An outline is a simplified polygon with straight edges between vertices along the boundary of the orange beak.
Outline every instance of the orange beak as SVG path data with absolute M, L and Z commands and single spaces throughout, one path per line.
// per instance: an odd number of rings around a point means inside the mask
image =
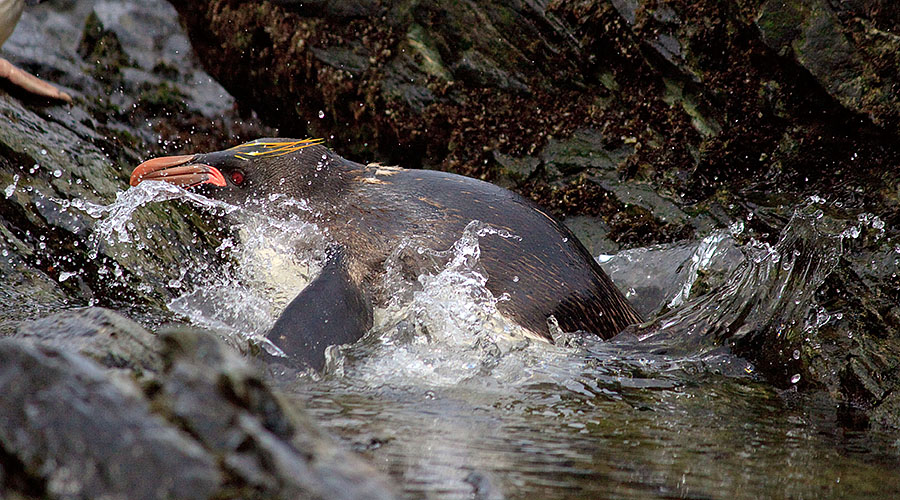
M 226 182 L 222 173 L 214 167 L 200 163 L 190 163 L 197 155 L 182 155 L 176 156 L 154 158 L 144 162 L 134 169 L 131 175 L 130 186 L 136 186 L 141 182 L 147 180 L 156 180 L 168 182 L 172 184 L 184 187 L 191 187 L 207 183 L 222 187 L 226 186 Z

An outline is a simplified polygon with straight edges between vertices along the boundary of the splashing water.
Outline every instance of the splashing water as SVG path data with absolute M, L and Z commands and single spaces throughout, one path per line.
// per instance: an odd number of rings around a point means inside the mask
M 149 203 L 169 201 L 175 199 L 185 199 L 196 205 L 224 214 L 229 214 L 235 211 L 237 207 L 188 191 L 169 183 L 157 181 L 149 181 L 138 185 L 118 194 L 115 202 L 109 205 L 98 205 L 80 199 L 59 201 L 63 208 L 76 208 L 99 220 L 92 234 L 94 245 L 94 257 L 96 257 L 97 243 L 101 241 L 124 243 L 131 243 L 133 239 L 131 233 L 136 229 L 132 222 L 132 216 L 137 209 Z
M 458 240 L 446 251 L 436 251 L 423 247 L 416 247 L 414 251 L 446 264 L 434 274 L 425 272 L 416 277 L 420 290 L 414 292 L 412 298 L 413 308 L 418 316 L 426 315 L 431 317 L 430 325 L 421 325 L 431 340 L 451 341 L 458 344 L 473 343 L 471 336 L 480 332 L 499 332 L 511 335 L 517 333 L 514 324 L 498 317 L 497 303 L 509 299 L 506 295 L 495 297 L 486 287 L 488 277 L 480 265 L 481 252 L 478 238 L 490 235 L 513 239 L 521 238 L 476 220 L 469 223 Z M 402 254 L 412 246 L 409 241 L 397 249 L 385 264 L 386 274 L 382 288 L 396 297 L 398 289 L 415 289 L 412 284 L 404 282 L 398 270 Z M 391 305 L 393 309 L 404 306 L 395 301 Z
M 531 344 L 522 328 L 499 313 L 496 304 L 509 298 L 505 295 L 496 298 L 486 286 L 488 278 L 481 266 L 479 238 L 487 236 L 515 239 L 520 237 L 476 220 L 469 223 L 457 241 L 448 250 L 436 251 L 418 246 L 412 241 L 402 242 L 385 263 L 385 275 L 379 287 L 392 298 L 384 308 L 376 310 L 375 323 L 365 340 L 358 345 L 329 350 L 329 373 L 347 376 L 352 369 L 353 376 L 373 386 L 389 383 L 404 385 L 453 385 L 469 377 L 485 374 L 510 352 L 522 350 Z M 424 255 L 438 263 L 433 272 L 426 271 L 411 279 L 404 277 L 401 271 L 403 256 L 408 252 Z
M 659 269 L 635 271 L 616 280 L 632 284 L 630 296 L 648 295 L 636 277 L 672 284 L 665 290 L 657 291 L 644 310 L 671 309 L 652 322 L 605 343 L 589 337 L 562 335 L 560 346 L 530 342 L 524 330 L 498 312 L 497 304 L 508 297 L 496 297 L 485 287 L 489 278 L 481 267 L 479 237 L 519 237 L 473 220 L 450 249 L 437 252 L 404 240 L 385 262 L 380 294 L 391 299 L 377 311 L 373 328 L 359 344 L 328 349 L 328 373 L 338 376 L 351 374 L 375 386 L 383 383 L 452 385 L 474 377 L 489 377 L 512 384 L 561 381 L 593 365 L 597 379 L 638 368 L 649 380 L 671 370 L 707 368 L 739 375 L 753 370 L 746 362 L 736 362 L 727 347 L 767 337 L 796 339 L 826 323 L 828 315 L 814 304 L 813 293 L 834 267 L 841 250 L 841 239 L 850 233 L 825 228 L 827 221 L 812 204 L 798 211 L 775 246 L 753 241 L 738 251 L 730 231 L 716 231 L 698 243 L 629 251 L 606 260 L 614 276 L 624 268 L 650 262 L 647 252 L 665 251 L 665 267 L 675 270 L 676 280 L 660 279 Z M 196 325 L 219 331 L 238 345 L 251 339 L 275 354 L 280 352 L 263 337 L 284 307 L 320 269 L 327 239 L 314 225 L 298 220 L 263 216 L 256 211 L 215 201 L 166 183 L 147 182 L 120 195 L 115 203 L 106 207 L 83 203 L 79 208 L 100 219 L 94 234 L 95 239 L 131 243 L 132 213 L 144 204 L 181 198 L 207 210 L 228 215 L 234 238 L 227 238 L 216 251 L 229 263 L 223 269 L 193 277 L 190 270 L 198 264 L 189 262 L 170 286 L 184 290 L 167 307 Z M 700 298 L 688 299 L 702 270 L 738 265 L 722 284 Z M 433 270 L 411 277 L 402 275 L 402 260 L 411 252 L 436 263 Z M 290 210 L 312 212 L 303 200 L 283 199 L 267 200 Z M 670 265 L 674 256 L 682 264 Z
M 220 332 L 240 343 L 247 340 L 262 345 L 271 355 L 283 355 L 280 349 L 264 337 L 287 304 L 316 275 L 323 265 L 325 243 L 322 235 L 314 225 L 295 220 L 285 221 L 266 217 L 254 212 L 239 212 L 230 226 L 237 239 L 226 239 L 216 251 L 228 259 L 229 265 L 215 274 L 214 278 L 203 280 L 168 304 L 169 309 L 186 317 L 194 324 Z
M 263 337 L 288 301 L 306 284 L 321 264 L 318 249 L 324 248 L 322 237 L 313 225 L 294 219 L 276 219 L 255 211 L 217 201 L 168 183 L 148 181 L 121 193 L 113 204 L 102 206 L 79 200 L 58 202 L 64 206 L 79 209 L 99 220 L 91 236 L 92 250 L 95 257 L 101 244 L 133 244 L 138 250 L 148 250 L 146 243 L 135 238 L 135 233 L 142 230 L 135 222 L 132 215 L 142 206 L 153 203 L 181 199 L 216 215 L 217 220 L 228 214 L 229 231 L 235 236 L 225 239 L 215 251 L 222 261 L 211 262 L 198 254 L 182 264 L 178 278 L 167 281 L 168 286 L 182 292 L 167 303 L 169 310 L 188 319 L 192 324 L 219 332 L 236 347 L 244 347 L 248 341 L 260 344 L 272 354 L 280 354 L 280 350 Z
M 744 259 L 743 253 L 738 249 L 733 230 L 717 230 L 699 241 L 687 241 L 626 250 L 614 255 L 601 255 L 597 259 L 616 284 L 628 284 L 625 294 L 635 308 L 645 317 L 653 317 L 666 310 L 680 307 L 696 289 L 698 280 L 702 275 L 709 279 L 726 273 L 738 266 Z M 713 282 L 710 286 L 717 286 L 719 282 Z
M 708 293 L 686 302 L 684 306 L 664 314 L 645 326 L 627 330 L 620 338 L 625 343 L 633 333 L 638 341 L 630 344 L 651 352 L 693 356 L 719 352 L 722 345 L 729 346 L 738 354 L 751 354 L 769 364 L 800 365 L 795 348 L 805 342 L 815 349 L 814 335 L 828 320 L 829 316 L 815 301 L 814 293 L 834 270 L 842 253 L 842 242 L 848 232 L 840 224 L 826 217 L 811 204 L 796 210 L 775 246 L 752 239 L 743 249 L 745 258 L 723 283 Z M 777 360 L 759 356 L 782 352 Z M 800 381 L 798 377 L 790 375 L 791 384 Z

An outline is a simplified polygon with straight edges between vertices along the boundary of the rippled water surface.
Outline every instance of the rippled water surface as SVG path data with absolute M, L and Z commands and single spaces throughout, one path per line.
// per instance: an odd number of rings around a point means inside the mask
M 711 376 L 665 388 L 628 389 L 614 383 L 594 385 L 575 380 L 517 388 L 491 388 L 480 379 L 452 387 L 429 389 L 422 387 L 361 387 L 353 382 L 339 381 L 302 385 L 296 391 L 325 425 L 372 459 L 380 467 L 398 477 L 411 497 L 448 498 L 604 498 L 608 497 L 749 498 L 784 497 L 802 498 L 886 495 L 900 491 L 900 483 L 895 474 L 898 453 L 896 437 L 845 431 L 830 424 L 827 410 L 804 403 L 804 408 L 786 408 L 783 400 L 760 384 Z
M 730 353 L 721 340 L 741 341 L 763 335 L 811 335 L 836 315 L 816 304 L 814 292 L 833 269 L 854 229 L 826 220 L 813 202 L 798 208 L 776 244 L 734 240 L 742 229 L 739 224 L 695 241 L 629 251 L 599 259 L 649 321 L 607 342 L 558 331 L 556 346 L 525 340 L 495 311 L 498 300 L 487 289 L 478 265 L 480 237 L 511 237 L 474 222 L 444 256 L 444 264 L 409 281 L 393 272 L 389 258 L 381 286 L 397 299 L 376 312 L 375 326 L 358 345 L 331 348 L 326 373 L 311 376 L 274 370 L 273 379 L 290 396 L 305 403 L 320 423 L 396 479 L 410 498 L 633 498 L 892 497 L 900 492 L 900 435 L 868 429 L 861 432 L 841 425 L 833 403 L 824 396 L 797 392 L 798 375 L 774 386 L 762 380 L 753 364 Z M 186 322 L 216 330 L 237 344 L 248 339 L 259 341 L 284 306 L 320 266 L 323 236 L 309 223 L 242 216 L 242 210 L 189 195 L 192 201 L 235 222 L 215 261 L 203 258 L 185 265 L 177 284 L 183 292 L 167 305 Z M 131 212 L 147 202 L 187 196 L 183 191 L 149 181 L 129 191 L 110 207 L 79 206 L 99 218 L 96 239 L 129 242 Z M 808 355 L 813 346 L 788 354 L 787 363 Z

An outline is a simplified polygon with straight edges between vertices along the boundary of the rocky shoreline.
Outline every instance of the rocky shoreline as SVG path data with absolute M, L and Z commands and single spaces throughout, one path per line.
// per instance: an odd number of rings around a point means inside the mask
M 134 217 L 147 230 L 117 243 L 92 239 L 93 220 L 75 206 L 84 202 L 108 204 L 126 187 L 129 170 L 149 156 L 218 149 L 261 135 L 320 136 L 347 158 L 444 170 L 485 178 L 529 196 L 590 234 L 594 254 L 700 236 L 740 222 L 740 240 L 777 243 L 796 208 L 820 199 L 821 217 L 837 228 L 838 255 L 813 297 L 830 319 L 810 333 L 799 324 L 768 328 L 751 336 L 725 335 L 718 340 L 752 361 L 774 386 L 785 389 L 786 404 L 808 395 L 830 400 L 840 425 L 900 429 L 900 140 L 900 102 L 893 88 L 900 84 L 900 13 L 890 0 L 701 2 L 617 0 L 476 3 L 431 1 L 271 2 L 201 1 L 188 3 L 50 1 L 27 12 L 3 53 L 19 66 L 59 84 L 76 99 L 72 107 L 42 102 L 0 85 L 0 335 L 0 378 L 5 396 L 0 407 L 0 483 L 17 498 L 166 498 L 392 498 L 395 494 L 389 480 L 319 430 L 302 411 L 270 389 L 261 368 L 206 332 L 178 327 L 151 332 L 131 320 L 157 325 L 171 320 L 164 303 L 174 296 L 180 262 L 218 245 L 219 233 L 187 205 L 148 206 Z

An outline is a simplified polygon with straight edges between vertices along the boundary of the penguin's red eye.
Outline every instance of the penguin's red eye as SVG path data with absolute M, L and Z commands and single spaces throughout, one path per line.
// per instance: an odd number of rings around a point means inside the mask
M 231 180 L 233 184 L 237 185 L 241 185 L 244 181 L 245 180 L 244 175 L 242 172 L 238 171 L 233 171 L 230 175 Z

